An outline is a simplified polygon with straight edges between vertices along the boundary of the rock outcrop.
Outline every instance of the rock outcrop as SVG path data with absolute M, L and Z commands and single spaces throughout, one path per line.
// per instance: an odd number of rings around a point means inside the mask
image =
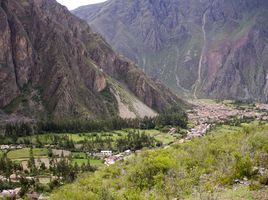
M 162 91 L 157 83 L 146 77 L 137 67 L 115 53 L 100 35 L 93 33 L 87 23 L 73 15 L 69 11 L 54 0 L 0 0 L 0 107 L 6 114 L 18 114 L 41 119 L 89 118 L 105 118 L 119 115 L 118 103 L 112 91 L 120 89 L 117 94 L 128 93 L 132 98 L 125 102 L 128 107 L 138 99 L 158 113 L 170 107 L 177 106 L 181 107 L 184 103 L 168 90 Z
M 159 79 L 175 91 L 203 98 L 267 101 L 268 97 L 268 22 L 268 0 L 205 0 L 201 1 L 197 0 L 190 1 L 186 0 L 111 0 L 100 4 L 85 6 L 77 9 L 72 12 L 83 19 L 87 20 L 94 30 L 102 34 L 113 48 L 139 65 L 151 77 Z

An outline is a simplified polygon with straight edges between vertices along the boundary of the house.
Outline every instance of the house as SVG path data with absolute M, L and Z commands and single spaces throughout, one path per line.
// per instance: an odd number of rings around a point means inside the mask
M 7 181 L 7 178 L 1 175 L 0 176 L 0 181 Z
M 102 151 L 99 153 L 103 156 L 112 156 L 112 151 Z
M 127 149 L 129 150 L 127 150 L 124 152 L 126 155 L 130 155 L 132 153 L 131 150 Z
M 16 198 L 19 194 L 21 190 L 21 188 L 17 188 L 13 190 L 3 190 L 1 194 L 3 199 L 16 199 Z
M 9 145 L 1 145 L 0 148 L 2 150 L 8 150 L 10 148 Z
M 103 163 L 107 166 L 109 166 L 115 164 L 115 159 L 111 158 L 107 158 L 109 159 L 105 159 L 105 163 Z
M 116 160 L 117 161 L 123 160 L 124 156 L 123 158 L 123 154 L 118 154 L 116 155 L 115 155 L 105 159 L 105 163 L 104 164 L 108 166 L 115 164 Z
M 24 179 L 31 180 L 29 181 L 34 180 L 34 177 L 26 176 L 28 177 L 24 177 L 26 178 Z
M 2 193 L 2 198 L 5 199 L 15 199 L 16 197 L 16 195 L 14 191 L 12 190 L 3 190 Z
M 11 182 L 19 182 L 19 180 L 21 177 L 20 176 L 15 174 L 11 174 L 9 178 L 10 178 Z

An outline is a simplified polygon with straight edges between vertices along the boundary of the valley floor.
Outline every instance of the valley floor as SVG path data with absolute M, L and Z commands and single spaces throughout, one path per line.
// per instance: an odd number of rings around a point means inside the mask
M 63 160 L 67 161 L 65 167 L 72 166 L 78 166 L 79 178 L 75 183 L 67 185 L 55 190 L 51 198 L 56 200 L 105 199 L 142 199 L 160 200 L 165 199 L 206 199 L 217 200 L 242 199 L 251 200 L 255 199 L 266 200 L 268 193 L 268 122 L 268 106 L 263 104 L 251 104 L 237 103 L 230 101 L 217 102 L 210 100 L 197 100 L 193 104 L 193 109 L 187 112 L 189 121 L 188 130 L 172 127 L 164 127 L 159 130 L 141 130 L 129 129 L 114 131 L 76 134 L 66 133 L 54 133 L 17 138 L 14 145 L 12 138 L 5 138 L 1 147 L 3 151 L 0 155 L 5 151 L 8 159 L 21 164 L 24 171 L 30 171 L 29 162 L 34 158 L 34 162 L 37 168 L 40 168 L 40 173 L 34 174 L 30 172 L 27 179 L 36 179 L 45 189 L 41 192 L 49 195 L 51 182 L 62 179 L 59 174 L 50 171 L 51 166 L 55 166 Z M 17 183 L 21 180 L 11 174 L 13 183 Z M 137 151 L 126 150 L 135 148 L 127 145 L 132 145 L 137 142 Z M 101 155 L 103 150 L 110 151 L 108 155 Z M 90 164 L 91 168 L 87 171 L 85 166 Z M 129 141 L 125 140 L 131 136 L 136 136 Z M 143 146 L 138 145 L 140 137 Z M 7 176 L 0 176 L 4 181 Z M 43 171 L 40 167 L 43 162 Z M 35 146 L 31 151 L 30 146 Z

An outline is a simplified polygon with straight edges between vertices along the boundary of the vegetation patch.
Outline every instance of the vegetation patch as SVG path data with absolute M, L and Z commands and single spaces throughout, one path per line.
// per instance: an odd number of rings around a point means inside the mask
M 75 164 L 77 164 L 79 166 L 85 165 L 89 163 L 91 166 L 99 167 L 104 166 L 103 161 L 99 160 L 95 160 L 89 159 L 91 160 L 85 159 L 72 159 L 72 163 Z
M 29 158 L 30 156 L 30 148 L 22 148 L 24 149 L 13 150 L 8 152 L 7 154 L 8 158 L 13 159 L 22 159 Z M 33 155 L 36 157 L 46 157 L 48 154 L 48 150 L 43 148 L 37 148 L 33 149 Z

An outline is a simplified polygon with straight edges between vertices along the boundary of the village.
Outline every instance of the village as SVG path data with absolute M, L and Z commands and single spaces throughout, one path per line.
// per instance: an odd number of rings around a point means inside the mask
M 192 138 L 204 136 L 211 127 L 217 124 L 226 122 L 231 119 L 235 118 L 242 119 L 246 118 L 251 119 L 255 119 L 261 121 L 267 121 L 268 117 L 267 113 L 268 107 L 266 104 L 258 104 L 255 106 L 247 107 L 242 109 L 238 107 L 238 108 L 229 103 L 223 104 L 225 103 L 208 102 L 210 103 L 204 102 L 200 103 L 195 101 L 194 105 L 193 110 L 189 111 L 188 114 L 189 121 L 193 124 L 193 128 L 188 131 L 187 136 L 185 140 L 191 140 Z M 181 142 L 185 141 L 182 139 Z
M 100 153 L 102 158 L 104 158 L 104 163 L 107 167 L 108 166 L 115 164 L 116 161 L 120 161 L 125 159 L 124 158 L 131 155 L 132 151 L 131 150 L 127 150 L 122 153 L 117 154 L 113 155 L 112 152 L 113 151 L 101 151 Z

